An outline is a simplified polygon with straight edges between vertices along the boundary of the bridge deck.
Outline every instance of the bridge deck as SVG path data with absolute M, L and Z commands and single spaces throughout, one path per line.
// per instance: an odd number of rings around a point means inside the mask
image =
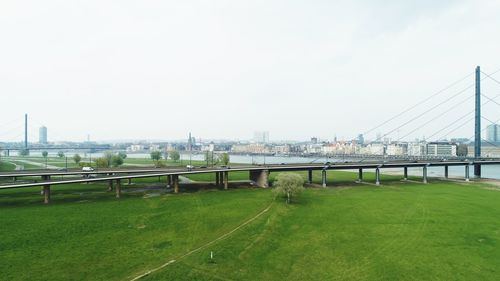
M 398 161 L 383 163 L 332 163 L 328 165 L 322 164 L 297 164 L 279 165 L 257 166 L 246 166 L 231 168 L 201 168 L 189 170 L 185 169 L 123 169 L 87 172 L 77 171 L 73 172 L 51 171 L 28 173 L 1 173 L 0 177 L 13 177 L 54 176 L 97 175 L 106 175 L 101 177 L 91 178 L 70 179 L 54 180 L 46 180 L 24 183 L 12 183 L 0 185 L 0 189 L 4 189 L 30 187 L 67 184 L 131 179 L 157 177 L 161 176 L 199 174 L 223 172 L 259 171 L 266 170 L 270 172 L 301 171 L 312 170 L 339 170 L 400 168 L 448 166 L 463 166 L 479 164 L 482 165 L 500 165 L 500 161 L 496 160 L 490 160 L 486 161 L 451 161 L 429 162 L 410 162 Z

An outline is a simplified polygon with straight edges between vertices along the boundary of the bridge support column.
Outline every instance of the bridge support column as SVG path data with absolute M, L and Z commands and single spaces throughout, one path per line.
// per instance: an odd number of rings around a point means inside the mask
M 468 181 L 470 180 L 469 171 L 470 168 L 469 165 L 466 165 L 465 168 L 465 181 L 469 182 Z
M 474 153 L 474 159 L 478 161 L 481 157 L 481 118 L 482 120 L 481 113 L 481 76 L 480 66 L 477 66 L 475 73 L 475 130 Z M 474 164 L 474 173 L 475 177 L 480 178 L 481 176 L 481 164 Z
M 120 198 L 121 196 L 121 181 L 122 180 L 118 179 L 116 181 L 116 198 Z
M 360 183 L 363 181 L 363 169 L 360 168 L 358 172 L 358 178 L 357 182 Z
M 130 177 L 128 180 L 128 185 L 131 185 L 132 184 L 132 180 Z
M 322 171 L 322 187 L 326 187 L 327 185 L 327 176 L 326 171 L 324 168 Z
M 376 176 L 376 184 L 377 186 L 380 185 L 380 169 L 378 168 L 377 167 L 375 172 Z
M 224 189 L 227 190 L 228 188 L 228 172 L 226 171 L 227 172 L 223 172 L 223 177 Z
M 218 186 L 219 186 L 219 172 L 216 172 L 215 175 L 216 176 L 215 179 L 215 185 Z
M 108 183 L 108 191 L 112 191 L 113 189 L 113 180 L 109 180 Z
M 408 167 L 404 167 L 404 181 L 407 181 L 408 179 Z
M 268 188 L 269 186 L 269 171 L 267 170 L 253 170 L 249 171 L 251 181 L 255 182 L 256 185 L 263 188 Z
M 171 176 L 173 177 L 172 179 L 173 183 L 174 193 L 178 193 L 179 191 L 179 175 L 175 175 Z
M 449 166 L 445 165 L 447 166 L 444 166 L 444 176 L 447 180 L 449 177 Z
M 49 184 L 43 186 L 44 204 L 49 204 L 50 202 L 51 193 L 50 186 Z M 43 178 L 45 181 L 49 181 L 50 180 L 50 176 L 43 176 Z
M 170 188 L 172 179 L 171 180 L 171 175 L 168 175 L 167 178 L 167 188 Z
M 308 183 L 311 184 L 312 184 L 313 173 L 312 169 L 309 169 L 308 172 Z
M 427 166 L 424 166 L 423 169 L 423 183 L 426 184 L 428 183 L 427 174 Z

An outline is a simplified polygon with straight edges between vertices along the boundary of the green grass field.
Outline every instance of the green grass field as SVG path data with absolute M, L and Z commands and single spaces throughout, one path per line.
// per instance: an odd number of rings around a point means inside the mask
M 7 162 L 0 161 L 0 172 L 3 171 L 11 171 L 15 169 L 15 165 L 12 164 Z
M 57 157 L 48 157 L 46 159 L 41 156 L 18 156 L 2 157 L 6 160 L 13 163 L 24 166 L 24 170 L 45 169 L 45 165 L 51 167 L 66 168 L 66 164 L 69 169 L 80 167 L 74 161 L 72 155 L 68 155 L 67 164 L 65 156 L 61 158 Z M 138 167 L 155 167 L 155 162 L 148 158 L 133 158 L 127 157 L 124 162 L 121 168 Z M 169 167 L 184 167 L 188 164 L 199 166 L 207 166 L 206 161 L 197 161 L 195 160 L 191 161 L 184 159 L 176 161 L 169 159 L 167 160 L 163 159 L 159 162 L 163 165 Z M 87 163 L 96 159 L 94 158 L 90 159 L 90 158 L 82 156 L 81 162 Z M 27 163 L 23 161 L 29 161 L 35 163 Z M 235 166 L 239 164 L 231 164 Z
M 412 182 L 400 182 L 398 177 L 383 175 L 383 186 L 351 183 L 358 175 L 348 172 L 328 172 L 330 187 L 308 189 L 289 206 L 280 198 L 275 199 L 271 189 L 249 188 L 233 188 L 226 191 L 210 189 L 173 194 L 165 191 L 155 179 L 137 181 L 131 186 L 124 185 L 123 198 L 117 199 L 101 184 L 53 186 L 52 204 L 43 206 L 39 188 L 0 191 L 0 272 L 3 280 L 127 280 L 171 261 L 175 262 L 147 276 L 143 280 L 435 280 L 500 280 L 500 246 L 500 191 L 494 187 L 476 183 L 460 183 L 433 181 L 428 185 Z M 230 179 L 247 179 L 249 174 L 231 173 Z M 185 256 L 190 251 L 222 237 L 224 238 Z M 371 182 L 374 175 L 367 173 L 364 178 Z M 231 233 L 237 227 L 253 218 L 251 222 Z M 314 180 L 319 183 L 321 173 L 315 173 Z M 208 174 L 198 180 L 208 180 Z M 215 259 L 209 259 L 212 250 Z

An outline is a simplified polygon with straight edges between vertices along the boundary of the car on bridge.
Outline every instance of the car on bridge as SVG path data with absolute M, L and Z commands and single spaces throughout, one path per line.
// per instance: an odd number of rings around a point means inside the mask
M 82 167 L 82 171 L 86 172 L 90 172 L 94 171 L 94 168 L 86 166 L 84 167 Z

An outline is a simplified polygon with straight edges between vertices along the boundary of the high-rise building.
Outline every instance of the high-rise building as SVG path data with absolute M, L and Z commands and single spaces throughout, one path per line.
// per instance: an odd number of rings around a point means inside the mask
M 188 139 L 187 148 L 188 151 L 192 151 L 193 147 L 193 138 L 191 134 L 191 133 L 190 131 Z
M 360 144 L 364 144 L 364 136 L 363 134 L 359 134 L 357 139 L 357 143 Z
M 42 144 L 47 144 L 48 140 L 47 135 L 47 128 L 44 126 L 43 126 L 39 128 L 39 143 Z
M 492 142 L 500 142 L 500 125 L 496 124 L 492 124 L 492 125 L 487 126 L 487 141 Z
M 258 131 L 254 133 L 254 141 L 257 143 L 268 143 L 269 141 L 269 132 L 267 131 Z

